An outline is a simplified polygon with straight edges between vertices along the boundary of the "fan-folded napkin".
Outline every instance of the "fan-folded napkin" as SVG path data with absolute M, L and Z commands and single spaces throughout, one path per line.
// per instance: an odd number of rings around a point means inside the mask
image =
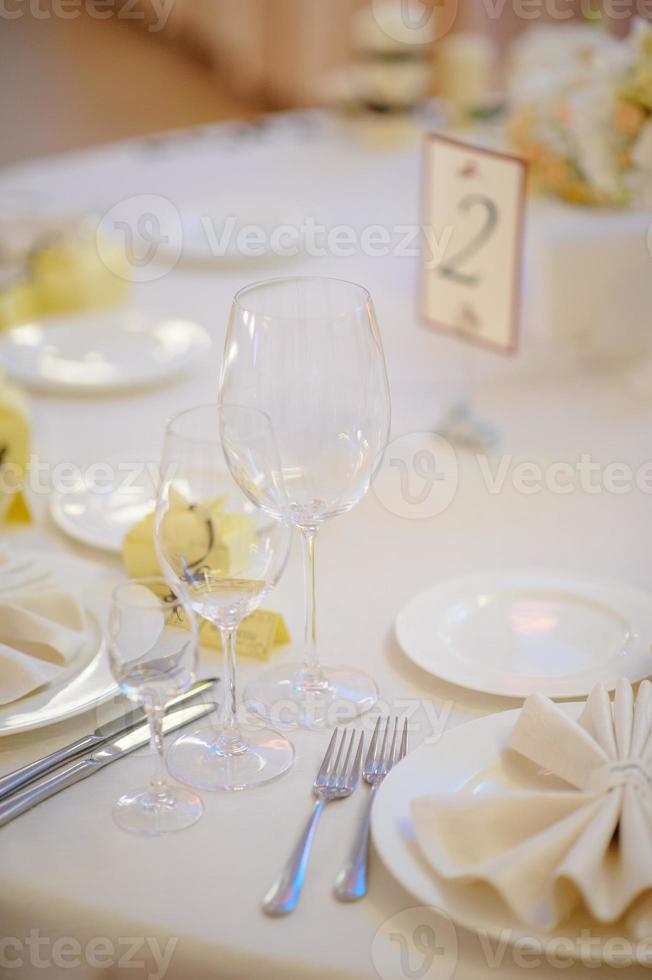
M 80 648 L 84 638 L 85 622 L 83 610 L 75 597 L 68 592 L 54 589 L 40 592 L 14 593 L 0 600 L 0 705 L 8 704 L 53 681 Z
M 541 790 L 509 790 L 487 793 L 464 793 L 414 799 L 412 809 L 416 839 L 428 863 L 443 878 L 465 883 L 482 882 L 493 887 L 519 919 L 536 928 L 551 929 L 581 903 L 597 921 L 613 922 L 629 912 L 629 931 L 640 937 L 652 921 L 652 684 L 644 680 L 635 699 L 630 683 L 620 681 L 612 704 L 603 684 L 594 687 L 577 722 L 548 698 L 534 694 L 524 703 L 508 745 L 543 770 Z M 546 771 L 569 783 L 568 789 L 545 789 Z

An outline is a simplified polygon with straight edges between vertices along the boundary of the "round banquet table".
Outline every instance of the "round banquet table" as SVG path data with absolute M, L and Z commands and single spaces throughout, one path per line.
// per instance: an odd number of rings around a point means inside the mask
M 547 357 L 525 295 L 520 353 L 510 358 L 462 348 L 420 324 L 416 304 L 417 260 L 412 254 L 371 255 L 354 248 L 353 254 L 296 257 L 193 269 L 182 263 L 159 278 L 133 285 L 133 303 L 202 322 L 211 334 L 213 348 L 190 375 L 156 390 L 92 399 L 32 395 L 33 450 L 50 462 L 84 463 L 159 450 L 165 419 L 179 409 L 215 398 L 224 336 L 232 295 L 245 282 L 280 274 L 328 274 L 364 283 L 374 296 L 385 349 L 393 401 L 392 438 L 432 430 L 460 391 L 463 375 L 472 376 L 475 404 L 502 431 L 501 451 L 489 460 L 493 471 L 502 462 L 508 473 L 500 492 L 492 492 L 476 455 L 460 453 L 457 491 L 449 507 L 429 518 L 414 519 L 386 507 L 372 491 L 356 509 L 323 529 L 318 552 L 319 640 L 324 661 L 357 664 L 378 679 L 382 702 L 392 711 L 409 713 L 411 748 L 473 718 L 519 706 L 517 702 L 456 689 L 415 667 L 399 649 L 393 630 L 394 617 L 408 598 L 429 585 L 476 570 L 535 565 L 599 572 L 645 588 L 650 578 L 652 525 L 649 495 L 636 488 L 625 493 L 575 487 L 568 493 L 523 492 L 509 476 L 516 463 L 577 462 L 581 456 L 638 467 L 651 458 L 652 406 L 615 376 L 582 371 L 565 357 Z M 326 732 L 293 734 L 298 758 L 292 770 L 275 783 L 241 794 L 204 794 L 206 812 L 198 825 L 174 837 L 146 840 L 123 833 L 112 823 L 111 806 L 120 793 L 148 779 L 149 759 L 143 751 L 47 801 L 0 831 L 0 916 L 4 977 L 44 976 L 37 957 L 50 958 L 47 977 L 158 976 L 155 961 L 130 969 L 146 956 L 147 941 L 173 951 L 164 971 L 168 979 L 362 980 L 378 977 L 479 980 L 497 969 L 501 977 L 557 975 L 554 964 L 513 954 L 458 928 L 456 963 L 435 960 L 428 969 L 399 913 L 420 904 L 392 879 L 372 851 L 369 897 L 352 905 L 339 904 L 330 896 L 334 875 L 347 849 L 365 793 L 325 811 L 317 835 L 302 900 L 293 915 L 278 921 L 261 913 L 260 899 L 283 863 L 311 807 L 310 786 L 329 737 Z M 382 150 L 324 115 L 299 113 L 273 117 L 266 126 L 222 125 L 97 148 L 19 165 L 0 174 L 0 193 L 46 191 L 59 210 L 106 207 L 136 195 L 161 195 L 181 209 L 215 203 L 287 201 L 329 227 L 382 225 L 393 229 L 418 222 L 419 156 L 417 140 Z M 92 712 L 65 723 L 0 740 L 0 774 L 64 744 L 96 726 L 97 714 Z M 6 530 L 4 540 L 68 552 L 120 571 L 120 560 L 73 544 L 53 527 L 45 498 L 35 499 L 36 520 L 27 530 Z M 271 606 L 282 610 L 295 640 L 300 640 L 304 605 L 298 548 Z M 374 938 L 380 929 L 405 933 L 407 946 L 402 966 L 384 959 Z M 565 977 L 605 977 L 610 970 L 565 964 Z M 77 947 L 52 946 L 55 938 L 76 940 L 85 952 L 79 966 L 68 965 Z M 242 659 L 239 665 L 240 684 L 264 666 Z M 41 950 L 24 945 L 35 930 L 48 940 Z M 221 671 L 213 653 L 204 655 L 203 672 Z M 292 649 L 280 648 L 274 662 L 293 657 Z M 88 953 L 88 943 L 99 938 L 109 944 Z M 631 967 L 622 976 L 640 976 L 640 968 Z

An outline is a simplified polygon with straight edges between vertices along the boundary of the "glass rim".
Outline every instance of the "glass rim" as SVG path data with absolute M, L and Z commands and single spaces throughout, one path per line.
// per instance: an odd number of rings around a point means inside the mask
M 233 306 L 238 308 L 243 312 L 272 320 L 299 321 L 310 321 L 328 319 L 338 319 L 356 313 L 372 304 L 372 298 L 368 289 L 358 283 L 337 277 L 317 276 L 283 276 L 256 281 L 240 288 L 235 294 L 233 300 Z M 283 283 L 301 283 L 318 282 L 334 283 L 355 289 L 361 294 L 361 299 L 353 304 L 350 309 L 333 317 L 327 317 L 312 314 L 304 315 L 266 314 L 255 311 L 241 301 L 248 294 L 258 291 L 265 287 Z
M 177 413 L 169 418 L 166 424 L 164 432 L 165 437 L 169 436 L 199 445 L 222 446 L 222 441 L 218 432 L 214 438 L 205 438 L 175 431 L 175 426 L 187 416 L 210 409 L 215 411 L 219 415 L 224 409 L 235 408 L 253 412 L 260 416 L 264 417 L 271 429 L 271 419 L 265 411 L 254 406 L 227 402 L 219 402 L 205 403 L 192 406 Z

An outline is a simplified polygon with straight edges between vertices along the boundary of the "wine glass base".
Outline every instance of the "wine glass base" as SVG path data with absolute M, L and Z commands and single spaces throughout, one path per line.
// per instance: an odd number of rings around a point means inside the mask
M 237 791 L 263 784 L 277 778 L 287 771 L 293 763 L 295 753 L 291 742 L 273 729 L 252 725 L 241 725 L 240 730 L 241 750 L 236 754 L 228 754 L 219 746 L 220 730 L 214 727 L 207 727 L 178 737 L 167 752 L 167 769 L 176 779 L 193 787 L 205 790 Z
M 378 699 L 378 688 L 373 678 L 362 672 L 343 666 L 321 668 L 318 683 L 306 678 L 302 665 L 286 665 L 266 670 L 247 686 L 243 700 L 248 710 L 268 720 L 277 728 L 292 729 L 324 729 L 347 723 L 372 708 Z
M 129 832 L 146 836 L 158 836 L 177 832 L 191 826 L 199 820 L 203 812 L 203 805 L 199 796 L 183 788 L 169 786 L 160 793 L 149 789 L 123 795 L 113 807 L 113 817 L 116 825 Z

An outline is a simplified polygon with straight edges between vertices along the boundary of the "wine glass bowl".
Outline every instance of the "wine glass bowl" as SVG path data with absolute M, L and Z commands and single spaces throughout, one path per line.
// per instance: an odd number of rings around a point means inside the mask
M 246 406 L 259 411 L 250 415 L 246 428 L 225 421 L 224 448 L 232 474 L 249 498 L 280 521 L 294 525 L 301 533 L 305 554 L 307 614 L 303 665 L 270 671 L 247 687 L 247 701 L 268 717 L 275 703 L 291 699 L 297 707 L 296 723 L 304 727 L 328 725 L 331 704 L 347 702 L 352 717 L 370 708 L 378 697 L 374 681 L 351 667 L 322 668 L 316 649 L 315 578 L 315 537 L 322 524 L 351 510 L 367 492 L 387 442 L 390 422 L 389 391 L 382 345 L 371 298 L 366 288 L 340 280 L 310 277 L 272 280 L 245 287 L 234 298 L 226 340 L 220 384 L 220 404 Z M 277 458 L 271 461 L 264 432 L 265 424 L 272 424 Z

